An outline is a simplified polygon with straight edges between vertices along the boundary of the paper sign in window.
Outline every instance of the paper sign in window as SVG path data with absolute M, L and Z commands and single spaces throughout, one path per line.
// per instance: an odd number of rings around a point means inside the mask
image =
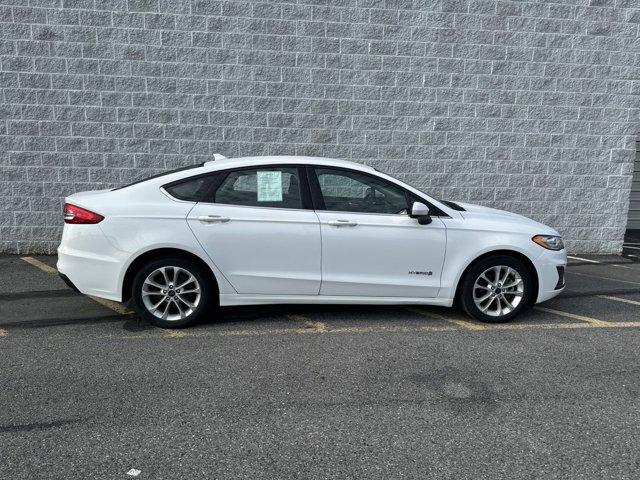
M 282 171 L 257 171 L 257 198 L 258 202 L 281 202 L 283 199 L 282 184 Z

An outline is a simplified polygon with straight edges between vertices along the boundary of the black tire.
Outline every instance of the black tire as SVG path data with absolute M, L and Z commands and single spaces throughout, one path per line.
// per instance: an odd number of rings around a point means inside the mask
M 514 257 L 506 255 L 496 255 L 481 259 L 472 265 L 467 271 L 463 280 L 460 291 L 460 303 L 464 311 L 470 316 L 482 322 L 489 323 L 502 323 L 510 321 L 522 311 L 530 306 L 533 293 L 533 280 L 530 272 L 523 262 Z M 494 316 L 484 313 L 476 304 L 474 300 L 474 286 L 476 281 L 482 273 L 491 268 L 498 266 L 504 266 L 509 267 L 516 271 L 520 276 L 522 280 L 523 288 L 521 299 L 514 309 L 507 313 L 499 316 Z M 515 298 L 507 293 L 512 302 Z M 477 289 L 478 297 L 480 294 L 481 290 Z M 495 302 L 492 306 L 497 310 Z M 480 304 L 484 307 L 487 304 Z
M 158 327 L 165 328 L 183 328 L 194 324 L 204 319 L 218 304 L 218 293 L 210 273 L 199 264 L 189 259 L 180 257 L 168 257 L 153 260 L 144 265 L 135 275 L 132 285 L 132 302 L 136 311 L 141 318 Z M 169 302 L 169 314 L 176 316 L 181 314 L 177 304 L 185 311 L 185 318 L 164 319 L 154 315 L 147 306 L 143 297 L 143 285 L 149 275 L 163 267 L 167 268 L 166 272 L 171 280 L 176 273 L 174 267 L 178 267 L 178 282 L 184 282 L 187 277 L 184 271 L 192 275 L 195 279 L 200 290 L 200 297 L 195 305 L 195 293 L 188 293 L 187 288 L 195 289 L 189 285 L 181 290 L 187 292 L 181 297 L 175 293 L 179 290 L 174 290 L 173 297 L 165 296 L 171 300 L 161 304 L 163 308 Z M 177 298 L 183 298 L 188 302 L 196 306 L 192 309 Z M 162 300 L 163 296 L 154 294 L 151 298 L 158 301 Z M 161 290 L 147 285 L 145 289 L 155 291 L 161 292 Z M 156 274 L 155 279 L 161 279 L 160 274 Z M 170 289 L 166 289 L 168 295 L 170 293 Z

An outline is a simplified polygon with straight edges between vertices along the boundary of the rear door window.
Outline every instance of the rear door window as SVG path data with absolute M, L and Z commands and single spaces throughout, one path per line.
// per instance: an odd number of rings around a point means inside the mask
M 239 170 L 228 173 L 214 192 L 213 203 L 244 206 L 298 209 L 303 209 L 299 172 L 296 167 L 260 167 L 256 168 Z

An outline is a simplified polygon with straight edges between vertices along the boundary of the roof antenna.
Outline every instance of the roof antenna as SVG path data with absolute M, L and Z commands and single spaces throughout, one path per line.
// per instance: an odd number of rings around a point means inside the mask
M 223 155 L 218 153 L 214 153 L 216 154 L 213 154 L 213 160 L 216 161 L 226 160 L 228 158 Z

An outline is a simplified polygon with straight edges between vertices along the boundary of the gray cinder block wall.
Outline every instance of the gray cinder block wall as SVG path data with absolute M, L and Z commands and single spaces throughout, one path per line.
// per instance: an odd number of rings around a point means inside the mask
M 62 196 L 76 191 L 111 187 L 166 169 L 207 160 L 216 151 L 228 156 L 296 154 L 336 157 L 369 163 L 415 184 L 436 197 L 475 202 L 518 212 L 557 227 L 573 252 L 619 252 L 626 222 L 635 139 L 640 123 L 639 0 L 323 0 L 268 2 L 184 0 L 0 0 L 1 109 L 0 128 L 0 249 L 6 252 L 53 252 L 60 236 Z

